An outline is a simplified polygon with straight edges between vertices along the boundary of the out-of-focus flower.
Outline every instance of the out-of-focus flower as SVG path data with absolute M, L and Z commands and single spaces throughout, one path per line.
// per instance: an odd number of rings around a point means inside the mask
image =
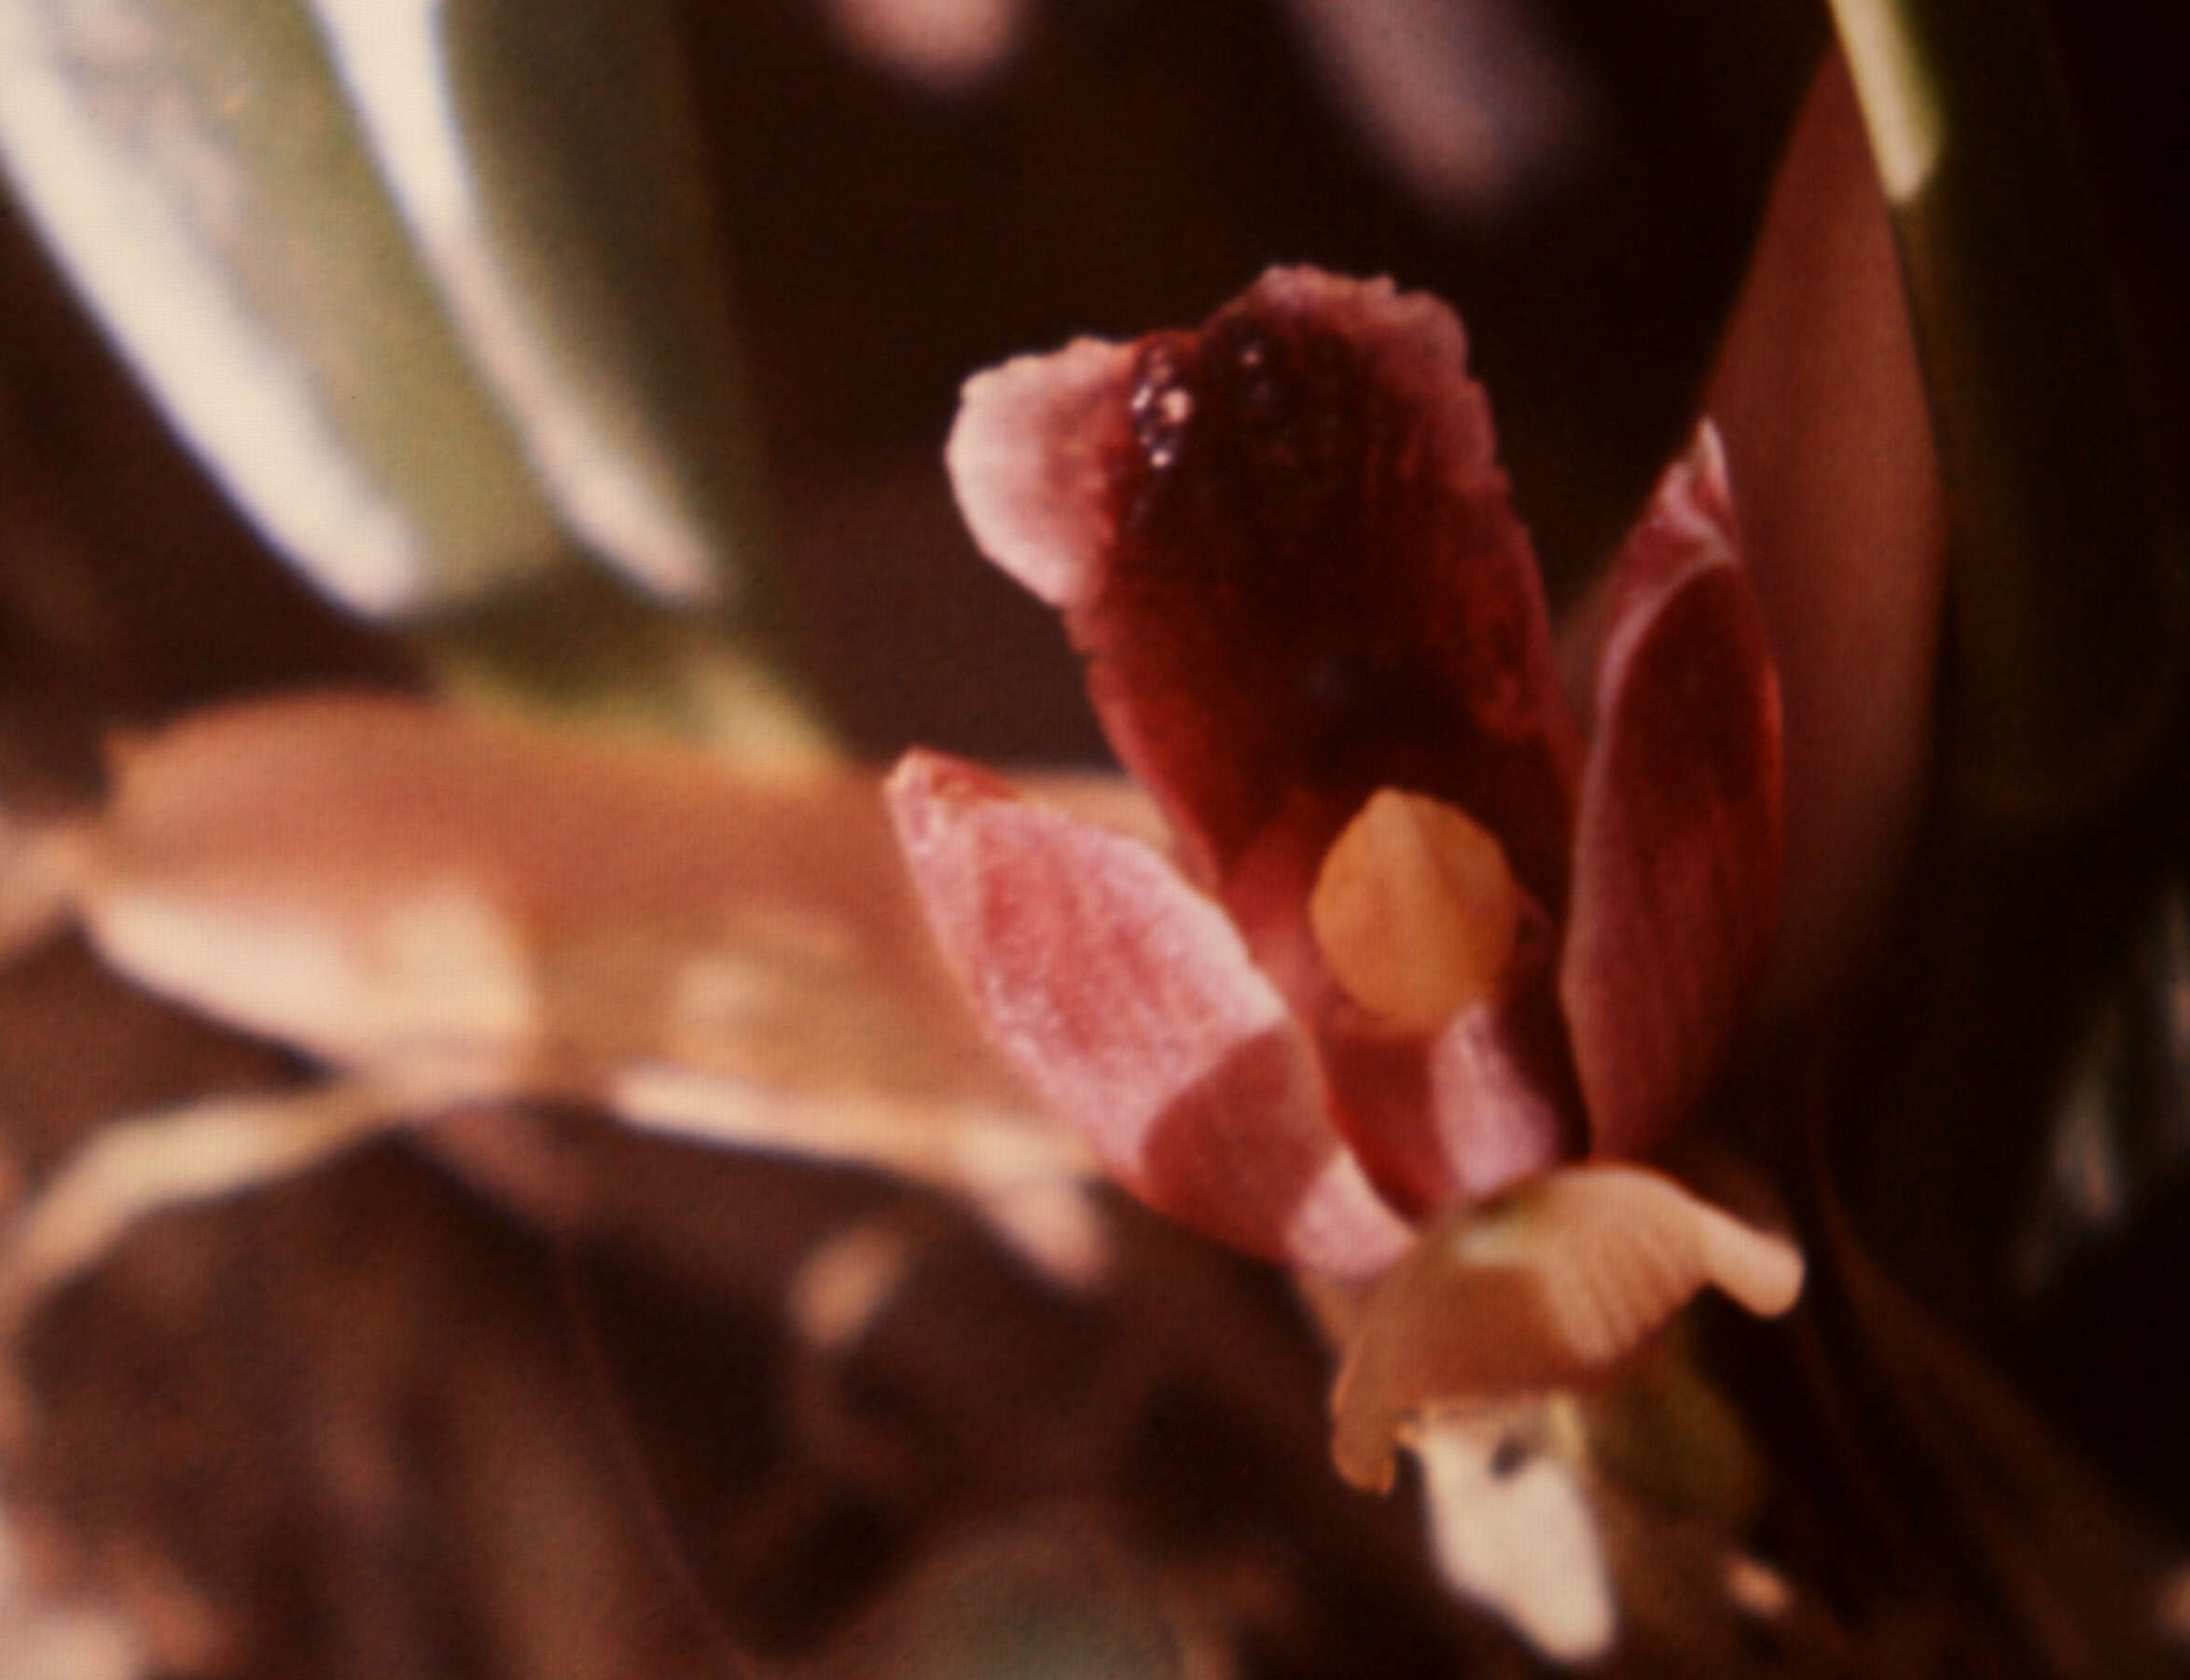
M 936 93 L 947 95 L 969 92 L 988 82 L 1010 59 L 1027 33 L 1029 0 L 827 0 L 826 11 L 844 43 L 870 61 Z
M 1362 142 L 1431 210 L 1454 216 L 1488 218 L 1516 208 L 1570 171 L 1588 146 L 1599 113 L 1585 76 L 1546 35 L 1540 10 L 1510 0 L 1289 0 L 1307 59 Z
M 1200 329 L 1018 360 L 970 382 L 948 457 L 963 509 L 982 548 L 1065 617 L 1110 740 L 1172 824 L 1174 854 L 1029 802 L 987 771 L 926 752 L 909 756 L 892 783 L 900 837 L 936 929 L 999 1045 L 1143 1200 L 1253 1253 L 1357 1278 L 1386 1273 L 1420 1223 L 1529 1184 L 1508 1252 L 1544 1302 L 1513 1319 L 1532 1347 L 1505 1376 L 1538 1387 L 1609 1365 L 1708 1281 L 1767 1311 L 1792 1301 L 1799 1260 L 1658 1175 L 1590 1164 L 1555 1193 L 1538 1176 L 1585 1157 L 1633 1161 L 1656 1151 L 1706 1093 L 1767 954 L 1781 891 L 1780 706 L 1770 650 L 1742 568 L 1720 446 L 1708 426 L 1666 475 L 1619 557 L 1586 728 L 1561 697 L 1541 585 L 1453 314 L 1435 299 L 1301 270 L 1274 270 Z M 1481 1221 L 1433 1231 L 1392 1277 L 1410 1302 L 1370 1309 L 1395 1334 L 1484 1277 Z M 1374 1406 L 1380 1412 L 1435 1396 L 1439 1372 L 1418 1372 Z

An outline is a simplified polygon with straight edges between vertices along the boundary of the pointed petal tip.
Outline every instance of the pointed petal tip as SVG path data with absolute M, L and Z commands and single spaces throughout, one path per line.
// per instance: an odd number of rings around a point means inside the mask
M 978 795 L 1008 795 L 1010 789 L 1001 777 L 968 760 L 923 746 L 915 746 L 904 752 L 883 780 L 884 790 L 893 799 L 932 798 L 953 793 Z
M 1131 347 L 1083 337 L 1052 354 L 1018 356 L 967 380 L 945 450 L 945 464 L 963 517 L 981 553 L 1046 604 L 1062 608 L 1077 601 L 1088 586 L 1088 569 L 1112 537 L 1105 459 L 1125 419 L 1132 357 Z
M 1390 1494 L 1396 1481 L 1398 1450 L 1402 1442 L 1402 1428 L 1397 1420 L 1374 1416 L 1364 1408 L 1337 1403 L 1332 1447 L 1333 1462 L 1342 1479 L 1356 1490 L 1380 1495 Z
M 955 818 L 981 804 L 1021 802 L 1022 796 L 1008 781 L 977 764 L 924 747 L 914 747 L 904 754 L 881 783 L 884 800 L 902 850 L 916 868 L 925 850 L 943 838 Z
M 1670 470 L 1657 494 L 1660 500 L 1679 499 L 1686 504 L 1697 519 L 1717 528 L 1726 548 L 1726 559 L 1739 562 L 1740 548 L 1729 468 L 1723 437 L 1713 420 L 1707 415 L 1699 420 L 1688 448 Z
M 1699 418 L 1687 458 L 1696 464 L 1701 476 L 1723 484 L 1727 482 L 1728 476 L 1724 437 L 1714 419 L 1708 414 Z
M 1189 884 L 1155 847 L 1025 798 L 989 771 L 937 753 L 914 751 L 893 771 L 887 788 L 908 867 L 940 949 L 963 983 L 989 1038 L 1053 1112 L 1078 1130 L 1119 1182 L 1157 1210 L 1262 1257 L 1351 1275 L 1374 1274 L 1404 1251 L 1407 1229 L 1376 1196 L 1331 1127 L 1310 1044 L 1219 906 Z
M 1724 440 L 1709 417 L 1699 421 L 1686 448 L 1663 471 L 1642 513 L 1631 530 L 1615 562 L 1615 618 L 1601 656 L 1608 668 L 1620 654 L 1623 629 L 1631 642 L 1635 625 L 1648 621 L 1665 599 L 1701 569 L 1740 563 L 1740 541 Z

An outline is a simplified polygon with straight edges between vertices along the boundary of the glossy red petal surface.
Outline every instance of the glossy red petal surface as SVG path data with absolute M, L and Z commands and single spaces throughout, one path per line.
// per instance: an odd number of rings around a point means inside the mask
M 1119 1180 L 1157 1209 L 1262 1256 L 1354 1275 L 1374 1272 L 1401 1251 L 1407 1229 L 1375 1196 L 1329 1122 L 1311 1045 L 1270 981 L 1255 967 L 1229 917 L 1146 844 L 1021 799 L 993 775 L 934 754 L 913 753 L 894 771 L 888 789 L 905 854 L 945 954 L 964 979 L 991 1037 L 1057 1113 L 1081 1129 Z
M 1066 610 L 1068 627 L 1089 663 L 1089 688 L 1115 746 L 1165 805 L 1202 868 L 1253 932 L 1267 905 L 1289 903 L 1305 880 L 1270 894 L 1272 855 L 1307 871 L 1367 795 L 1384 784 L 1413 788 L 1460 805 L 1499 834 L 1531 893 L 1554 907 L 1564 900 L 1573 733 L 1557 689 L 1540 583 L 1526 536 L 1511 510 L 1483 393 L 1466 377 L 1464 340 L 1452 313 L 1432 299 L 1301 270 L 1274 270 L 1198 331 L 1153 335 L 1130 348 L 1127 380 L 1077 345 L 1041 364 L 1014 364 L 967 395 L 975 437 L 1000 430 L 1005 411 L 1074 415 L 1077 432 L 1042 426 L 1063 454 L 1051 471 L 1016 470 L 1015 485 L 1046 484 L 1072 505 L 1004 515 L 1002 500 L 956 451 L 952 464 L 970 524 L 991 555 Z M 1057 533 L 1099 548 L 1068 565 L 1054 558 Z M 1090 441 L 1104 453 L 1099 505 L 1088 463 Z M 1233 875 L 1252 855 L 1254 886 L 1234 893 Z M 1038 529 L 1043 541 L 999 538 Z
M 1585 774 L 1575 840 L 1574 883 L 1559 983 L 1597 1154 L 1634 1157 L 1653 1148 L 1702 1093 L 1758 979 L 1779 912 L 1781 841 L 1781 715 L 1777 684 L 1761 615 L 1739 560 L 1732 511 L 1717 439 L 1706 427 L 1690 454 L 1670 471 L 1620 558 L 1614 621 L 1601 663 L 1595 737 Z

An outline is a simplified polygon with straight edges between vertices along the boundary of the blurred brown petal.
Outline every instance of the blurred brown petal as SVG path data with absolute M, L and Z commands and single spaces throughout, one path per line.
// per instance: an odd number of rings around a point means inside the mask
M 574 740 L 400 700 L 331 695 L 212 710 L 118 749 L 107 807 L 62 834 L 71 906 L 89 939 L 118 973 L 189 1008 L 321 1061 L 336 1082 L 302 1095 L 243 1099 L 111 1129 L 57 1181 L 30 1224 L 60 1257 L 21 1259 L 30 1283 L 88 1262 L 146 1210 L 276 1177 L 363 1134 L 469 1103 L 515 1099 L 603 1104 L 631 1122 L 695 1141 L 892 1170 L 967 1196 L 1053 1275 L 1084 1280 L 1100 1265 L 1102 1238 L 1079 1185 L 1088 1164 L 1076 1139 L 1047 1122 L 982 1038 L 913 901 L 875 779 L 834 767 L 763 777 L 694 753 Z
M 1724 436 L 1749 564 L 1771 635 L 1785 702 L 1786 876 L 1781 930 L 1767 985 L 1767 1009 L 1786 1010 L 1815 999 L 1877 940 L 1920 810 L 1930 757 L 1945 557 L 1944 518 L 1937 465 L 1887 212 L 1845 67 L 1836 55 L 1819 75 L 1796 128 L 1704 401 Z

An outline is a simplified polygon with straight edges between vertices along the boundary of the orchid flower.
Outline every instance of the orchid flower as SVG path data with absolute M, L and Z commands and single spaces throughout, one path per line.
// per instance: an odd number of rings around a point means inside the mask
M 1707 1282 L 1766 1312 L 1791 1304 L 1801 1270 L 1793 1252 L 1633 1163 L 1656 1153 L 1707 1094 L 1768 956 L 1781 890 L 1781 714 L 1771 650 L 1745 574 L 1721 446 L 1708 424 L 1664 477 L 1620 554 L 1586 720 L 1563 698 L 1542 586 L 1453 313 L 1433 299 L 1299 269 L 1275 269 L 1200 329 L 1019 359 L 970 382 L 947 456 L 963 512 L 987 555 L 1064 616 L 1109 740 L 1169 821 L 1170 851 L 1034 803 L 978 767 L 915 751 L 891 783 L 897 830 L 933 925 L 994 1041 L 1125 1186 L 1154 1207 L 1257 1255 L 1353 1279 L 1387 1278 L 1354 1354 L 1383 1425 L 1452 1381 L 1548 1387 L 1615 1364 Z M 1483 1203 L 1506 1196 L 1550 1242 L 1490 1240 L 1501 1277 L 1519 1267 L 1559 1300 L 1504 1323 L 1499 1374 L 1458 1346 L 1414 1371 L 1402 1326 L 1486 1298 Z M 1350 1466 L 1370 1480 L 1389 1473 L 1380 1435 Z

